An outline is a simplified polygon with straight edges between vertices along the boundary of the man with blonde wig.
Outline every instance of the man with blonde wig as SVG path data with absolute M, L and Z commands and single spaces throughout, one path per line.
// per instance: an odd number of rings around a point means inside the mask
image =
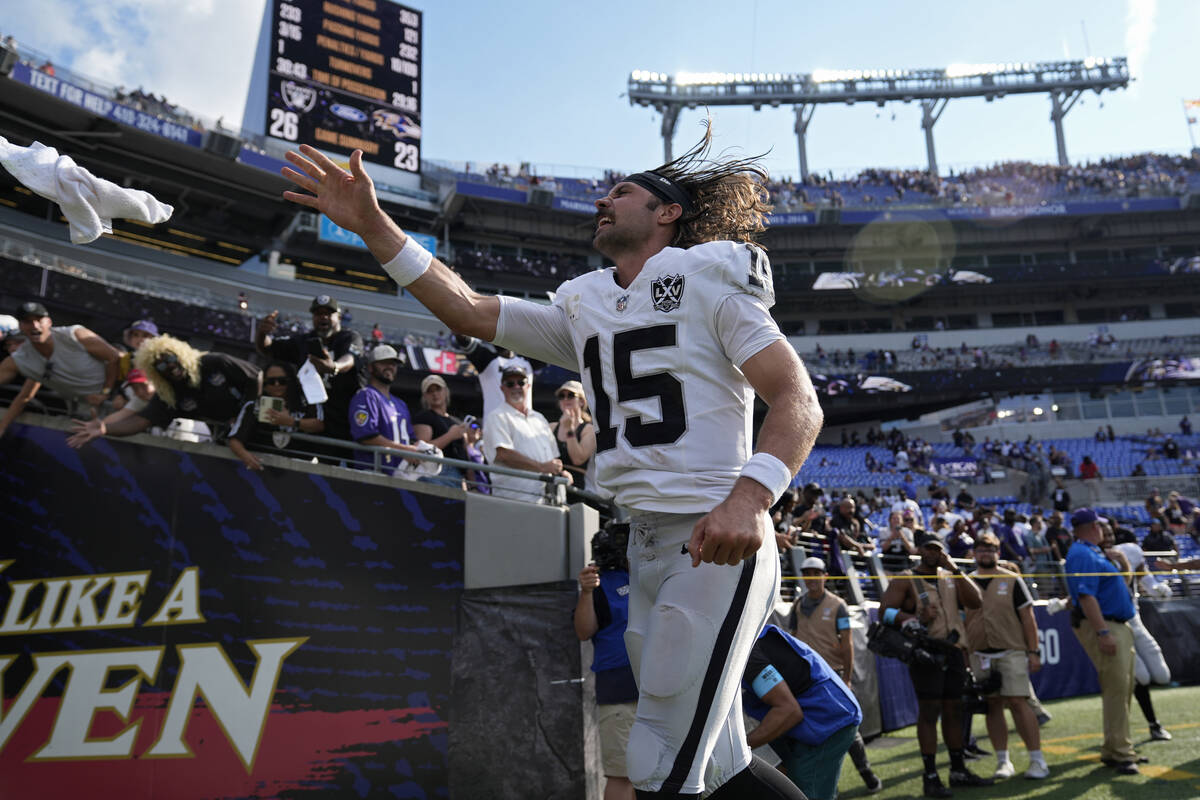
M 145 408 L 110 425 L 106 420 L 93 419 L 86 422 L 76 422 L 71 444 L 78 447 L 100 436 L 128 436 L 153 427 L 165 427 L 176 417 L 225 424 L 235 417 L 247 401 L 257 398 L 261 391 L 261 372 L 254 365 L 227 354 L 201 351 L 164 333 L 143 343 L 136 353 L 134 364 L 155 387 L 154 397 Z

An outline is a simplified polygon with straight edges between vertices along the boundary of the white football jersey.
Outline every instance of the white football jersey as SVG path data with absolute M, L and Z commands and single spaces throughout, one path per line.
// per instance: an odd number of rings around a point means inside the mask
M 721 240 L 684 249 L 667 248 L 650 258 L 627 289 L 617 285 L 615 269 L 598 270 L 562 284 L 550 307 L 503 296 L 495 342 L 518 352 L 579 371 L 595 425 L 597 483 L 614 494 L 617 503 L 633 510 L 684 513 L 707 512 L 726 497 L 752 452 L 753 390 L 738 367 L 762 349 L 784 338 L 768 311 L 774 300 L 769 264 L 764 251 L 751 245 Z

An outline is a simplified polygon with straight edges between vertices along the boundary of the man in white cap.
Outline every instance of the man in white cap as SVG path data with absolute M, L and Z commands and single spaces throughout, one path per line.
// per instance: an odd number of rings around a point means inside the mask
M 792 632 L 797 638 L 811 647 L 823 658 L 848 687 L 852 687 L 854 668 L 854 652 L 851 622 L 846 602 L 840 597 L 825 589 L 827 575 L 826 564 L 821 558 L 808 557 L 801 564 L 804 592 L 794 604 L 794 627 Z M 882 790 L 882 782 L 872 771 L 861 735 L 857 731 L 848 751 L 867 788 L 869 794 Z
M 349 404 L 349 424 L 352 440 L 366 445 L 406 451 L 417 451 L 421 449 L 413 444 L 411 417 L 406 403 L 391 393 L 390 388 L 395 379 L 399 363 L 398 353 L 390 345 L 381 345 L 374 348 L 368 356 L 369 384 L 355 394 Z M 390 471 L 399 465 L 400 457 L 383 456 L 382 466 Z M 360 462 L 371 463 L 374 459 L 368 450 L 359 455 Z
M 528 404 L 526 390 L 530 377 L 523 367 L 511 364 L 501 372 L 500 381 L 505 401 L 484 420 L 483 451 L 490 463 L 522 470 L 570 478 L 558 456 L 557 444 L 549 423 L 543 415 Z M 539 503 L 545 492 L 545 484 L 537 480 L 492 473 L 492 495 Z

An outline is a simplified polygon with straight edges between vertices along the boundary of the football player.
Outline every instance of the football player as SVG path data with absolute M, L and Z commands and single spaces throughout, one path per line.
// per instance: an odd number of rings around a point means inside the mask
M 283 174 L 304 192 L 286 191 L 283 197 L 328 215 L 336 224 L 359 234 L 389 274 L 453 330 L 580 373 L 595 421 L 597 482 L 631 512 L 629 619 L 625 640 L 641 696 L 627 751 L 628 774 L 640 797 L 697 797 L 707 787 L 715 798 L 803 797 L 780 773 L 751 758 L 740 712 L 740 678 L 778 590 L 779 570 L 768 513 L 809 454 L 823 415 L 804 367 L 768 312 L 774 298 L 769 260 L 751 239 L 764 229 L 766 173 L 752 159 L 709 161 L 710 130 L 702 141 L 678 159 L 652 170 L 629 176 L 596 201 L 594 247 L 616 265 L 565 282 L 550 305 L 477 293 L 403 232 L 380 208 L 358 151 L 345 171 L 310 146 L 288 154 Z M 752 453 L 753 404 L 756 392 L 770 406 Z

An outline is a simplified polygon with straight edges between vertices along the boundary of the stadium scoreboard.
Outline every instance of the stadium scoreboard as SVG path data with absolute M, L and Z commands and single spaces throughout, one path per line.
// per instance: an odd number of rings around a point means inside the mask
M 327 151 L 346 154 L 361 148 L 367 161 L 414 173 L 420 170 L 420 144 L 421 12 L 387 0 L 272 0 L 271 34 L 273 41 L 268 61 L 267 135 L 289 142 L 306 143 Z

